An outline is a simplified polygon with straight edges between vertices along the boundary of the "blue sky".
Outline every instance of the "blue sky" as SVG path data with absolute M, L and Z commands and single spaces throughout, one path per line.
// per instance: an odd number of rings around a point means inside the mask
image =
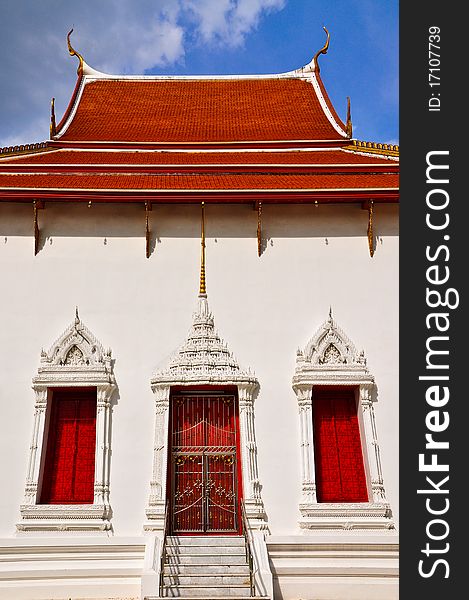
M 398 143 L 398 0 L 83 0 L 73 3 L 68 0 L 1 0 L 0 44 L 0 146 L 41 141 L 49 138 L 50 98 L 56 97 L 56 112 L 58 121 L 65 110 L 75 85 L 77 58 L 68 56 L 66 33 L 73 26 L 72 43 L 90 66 L 104 72 L 130 74 L 229 74 L 274 73 L 292 70 L 308 63 L 325 41 L 323 24 L 330 30 L 331 40 L 328 53 L 320 57 L 321 75 L 333 104 L 341 117 L 345 118 L 347 95 L 351 100 L 354 138 L 370 141 Z

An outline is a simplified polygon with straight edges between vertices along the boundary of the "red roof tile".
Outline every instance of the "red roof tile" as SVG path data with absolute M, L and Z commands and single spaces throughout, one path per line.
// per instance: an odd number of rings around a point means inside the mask
M 117 151 L 75 151 L 66 149 L 6 158 L 0 161 L 0 166 L 5 165 L 11 166 L 23 164 L 40 165 L 166 165 L 216 165 L 229 164 L 233 165 L 292 164 L 314 165 L 335 164 L 350 164 L 385 165 L 396 169 L 399 163 L 379 156 L 367 156 L 337 149 L 326 151 L 286 151 L 273 152 L 269 151 L 261 152 L 252 151 L 248 152 L 166 152 L 141 151 L 131 152 L 123 150 Z
M 77 111 L 65 132 L 59 139 L 67 141 L 82 141 L 175 142 L 211 142 L 281 140 L 344 140 L 327 118 L 311 83 L 298 78 L 254 78 L 250 79 L 153 80 L 101 79 L 87 83 L 79 100 Z
M 302 174 L 205 174 L 150 175 L 144 174 L 98 174 L 69 175 L 59 174 L 36 175 L 28 174 L 0 174 L 0 188 L 68 189 L 127 190 L 150 190 L 156 193 L 160 190 L 244 190 L 309 189 L 313 190 L 363 188 L 398 188 L 398 176 L 394 174 L 325 174 L 318 175 Z

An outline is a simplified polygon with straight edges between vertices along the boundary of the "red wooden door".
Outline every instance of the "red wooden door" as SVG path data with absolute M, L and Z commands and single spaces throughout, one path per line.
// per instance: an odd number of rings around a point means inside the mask
M 171 405 L 170 450 L 170 493 L 171 531 L 179 534 L 200 533 L 238 533 L 240 528 L 239 501 L 241 496 L 238 472 L 238 420 L 236 399 L 234 395 L 201 393 L 188 395 L 178 394 L 173 395 Z

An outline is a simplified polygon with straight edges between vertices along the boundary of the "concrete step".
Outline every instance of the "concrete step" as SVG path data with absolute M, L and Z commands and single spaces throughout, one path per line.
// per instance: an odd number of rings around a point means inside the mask
M 177 587 L 167 586 L 163 586 L 163 597 L 178 597 L 202 598 L 205 600 L 208 598 L 214 598 L 227 597 L 231 599 L 235 596 L 242 598 L 250 597 L 250 587 L 242 585 L 220 585 L 215 587 L 211 586 L 201 586 L 186 584 L 188 585 L 178 585 Z
M 234 586 L 241 586 L 250 585 L 249 573 L 247 574 L 219 574 L 215 575 L 205 574 L 191 574 L 187 575 L 175 574 L 165 573 L 163 579 L 164 586 L 176 586 L 191 585 L 203 587 L 216 587 L 221 585 Z
M 184 575 L 232 575 L 249 575 L 249 568 L 245 561 L 240 564 L 229 565 L 225 564 L 211 564 L 203 563 L 199 564 L 173 563 L 165 563 L 164 568 L 164 573 L 168 575 L 173 575 L 177 574 Z
M 217 554 L 232 555 L 245 555 L 245 546 L 216 546 L 198 545 L 200 546 L 192 545 L 166 545 L 166 552 L 168 556 L 189 555 Z
M 246 565 L 246 558 L 245 553 L 229 554 L 218 553 L 217 549 L 213 549 L 211 554 L 207 553 L 187 554 L 174 554 L 166 553 L 165 561 L 165 565 L 178 565 Z
M 243 536 L 167 536 L 167 546 L 212 546 L 244 546 L 245 540 Z
M 246 596 L 238 596 L 234 595 L 230 596 L 217 596 L 215 597 L 206 595 L 208 596 L 204 596 L 204 600 L 245 600 Z M 150 595 L 152 596 L 145 596 L 143 600 L 159 600 L 161 596 Z M 271 600 L 268 596 L 254 596 L 255 600 Z M 178 600 L 193 600 L 194 597 L 184 596 L 177 596 Z

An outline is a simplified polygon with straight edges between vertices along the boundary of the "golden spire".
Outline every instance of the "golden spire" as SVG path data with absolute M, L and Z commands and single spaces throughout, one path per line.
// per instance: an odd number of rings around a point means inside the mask
M 72 46 L 70 40 L 71 33 L 73 32 L 73 27 L 69 32 L 67 36 L 67 41 L 69 54 L 72 56 L 77 56 L 79 60 L 79 65 L 77 69 L 77 73 L 80 77 L 81 76 L 83 72 L 83 66 L 84 60 L 81 54 L 78 53 Z
M 348 138 L 351 138 L 353 130 L 352 126 L 351 113 L 351 108 L 350 99 L 351 98 L 347 97 L 347 107 L 346 128 L 346 133 Z
M 326 54 L 328 50 L 330 39 L 330 35 L 328 31 L 324 25 L 323 27 L 324 31 L 326 32 L 327 38 L 324 46 L 314 55 L 313 59 L 314 65 L 318 73 L 319 73 L 320 69 L 319 67 L 318 58 L 320 54 Z
M 50 138 L 52 139 L 56 134 L 56 127 L 55 106 L 55 98 L 51 98 L 51 112 L 50 133 Z
M 205 268 L 205 233 L 204 210 L 204 201 L 201 204 L 201 258 L 200 276 L 199 293 L 199 297 L 201 296 L 206 297 L 206 291 Z

